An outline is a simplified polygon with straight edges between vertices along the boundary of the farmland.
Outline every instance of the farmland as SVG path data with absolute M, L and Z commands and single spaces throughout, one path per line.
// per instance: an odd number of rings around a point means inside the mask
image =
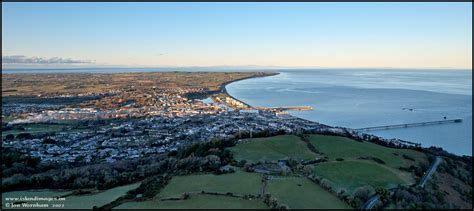
M 335 136 L 314 135 L 310 135 L 310 142 L 315 146 L 317 150 L 327 155 L 330 160 L 334 160 L 338 158 L 349 159 L 359 159 L 362 157 L 366 157 L 377 158 L 383 161 L 388 166 L 393 168 L 404 167 L 414 164 L 413 159 L 418 163 L 428 163 L 427 158 L 425 154 L 420 152 L 409 149 L 395 149 L 382 146 L 367 142 L 360 142 L 352 140 L 348 138 Z M 412 160 L 408 159 L 412 157 Z
M 182 193 L 187 192 L 199 192 L 203 191 L 216 192 L 230 192 L 243 194 L 247 193 L 254 194 L 258 194 L 260 190 L 261 184 L 261 177 L 259 174 L 242 172 L 237 172 L 235 173 L 219 175 L 207 174 L 183 176 L 179 176 L 173 177 L 169 184 L 159 193 L 159 197 L 163 198 L 168 197 L 179 197 Z
M 138 187 L 139 183 L 134 183 L 136 184 L 127 185 L 114 188 L 103 191 L 94 192 L 89 194 L 79 195 L 74 195 L 72 191 L 45 190 L 18 191 L 8 192 L 2 194 L 3 201 L 2 208 L 5 208 L 6 198 L 15 197 L 56 197 L 60 197 L 65 198 L 65 200 L 59 201 L 43 202 L 45 201 L 29 201 L 29 203 L 33 203 L 38 202 L 38 203 L 59 204 L 64 204 L 63 208 L 74 209 L 84 209 L 86 208 L 91 209 L 95 206 L 99 207 L 104 205 L 114 200 L 123 195 L 128 191 L 137 187 Z M 14 200 L 18 202 L 22 200 Z
M 413 184 L 414 182 L 412 178 L 400 174 L 403 172 L 393 172 L 397 170 L 387 168 L 375 163 L 366 161 L 344 161 L 340 162 L 337 161 L 333 162 L 326 162 L 315 166 L 314 173 L 328 179 L 333 182 L 336 189 L 343 188 L 351 192 L 357 188 L 367 185 L 374 187 L 392 188 L 399 184 Z
M 276 177 L 268 182 L 268 192 L 278 200 L 287 205 L 291 208 L 298 209 L 305 209 L 309 208 L 318 209 L 346 209 L 350 207 L 335 196 L 305 178 L 295 177 Z
M 47 96 L 70 95 L 76 96 L 81 94 L 94 93 L 107 93 L 113 90 L 125 88 L 142 89 L 150 89 L 151 87 L 164 88 L 196 88 L 205 89 L 211 91 L 220 91 L 221 85 L 226 82 L 254 76 L 273 75 L 266 73 L 257 73 L 245 72 L 235 73 L 213 72 L 146 72 L 144 73 L 116 73 L 112 74 L 102 73 L 78 73 L 56 74 L 2 74 L 2 96 Z
M 128 202 L 121 205 L 114 209 L 191 209 L 189 208 L 198 209 L 217 209 L 221 208 L 232 209 L 268 209 L 264 203 L 258 200 L 246 200 L 242 199 L 223 196 L 196 195 L 195 195 L 186 200 L 178 201 L 161 201 L 157 199 L 149 201 L 137 202 Z
M 422 163 L 427 164 L 428 160 L 424 153 L 408 149 L 395 149 L 382 146 L 367 142 L 359 142 L 344 137 L 317 135 L 309 135 L 310 141 L 316 148 L 320 152 L 327 156 L 329 161 L 314 166 L 313 170 L 316 175 L 329 179 L 334 185 L 337 190 L 343 188 L 350 192 L 354 191 L 356 188 L 368 185 L 375 187 L 392 188 L 398 185 L 410 185 L 415 183 L 415 176 L 409 172 L 400 170 L 400 168 L 407 168 L 412 165 L 419 165 Z
M 304 142 L 300 141 L 298 137 L 294 136 L 289 136 L 285 135 L 283 136 L 279 136 L 267 138 L 260 138 L 252 139 L 252 141 L 247 141 L 240 144 L 230 149 L 234 154 L 236 160 L 245 160 L 249 161 L 254 162 L 261 160 L 273 160 L 286 159 L 291 158 L 301 160 L 308 160 L 313 159 L 317 157 L 317 155 L 310 151 L 306 146 Z
M 329 180 L 331 185 L 330 190 L 304 176 L 307 172 L 301 172 L 298 167 L 285 176 L 271 174 L 247 173 L 248 169 L 242 168 L 235 173 L 230 173 L 221 175 L 201 174 L 173 177 L 167 185 L 151 200 L 140 202 L 126 202 L 116 208 L 188 208 L 192 207 L 207 208 L 258 208 L 268 202 L 267 207 L 272 206 L 294 208 L 350 208 L 351 206 L 342 200 L 334 192 L 343 188 L 350 195 L 356 188 L 368 185 L 375 188 L 392 188 L 399 184 L 405 185 L 415 183 L 412 174 L 400 170 L 394 167 L 417 163 L 398 156 L 392 153 L 406 154 L 418 158 L 424 158 L 422 153 L 409 150 L 396 150 L 365 142 L 357 142 L 353 140 L 340 137 L 328 136 L 310 136 L 311 143 L 314 143 L 317 153 L 310 149 L 300 137 L 292 135 L 281 135 L 272 137 L 247 139 L 228 149 L 232 152 L 236 162 L 246 161 L 254 170 L 279 160 L 293 159 L 298 162 L 320 158 L 327 155 L 327 160 L 321 163 L 311 164 L 306 167 L 312 170 L 311 175 L 315 175 Z M 370 159 L 360 159 L 365 156 L 379 159 L 388 164 L 382 164 Z M 251 200 L 238 198 L 247 194 L 257 197 Z M 209 193 L 219 193 L 224 195 L 209 195 Z M 229 203 L 219 205 L 219 201 Z M 188 193 L 188 198 L 182 198 Z M 363 153 L 365 148 L 370 149 Z M 175 200 L 168 201 L 171 197 Z M 265 201 L 269 199 L 274 202 Z M 387 157 L 386 153 L 390 153 Z

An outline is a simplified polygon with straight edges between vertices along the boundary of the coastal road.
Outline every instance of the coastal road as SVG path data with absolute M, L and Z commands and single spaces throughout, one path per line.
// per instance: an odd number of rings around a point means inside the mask
M 380 198 L 381 197 L 377 194 L 374 195 L 365 202 L 364 205 L 362 205 L 361 209 L 364 210 L 368 210 L 372 209 L 372 208 Z
M 435 160 L 431 165 L 429 169 L 424 175 L 423 177 L 420 181 L 419 186 L 423 188 L 426 183 L 431 177 L 432 175 L 436 170 L 439 164 L 440 164 L 442 160 L 438 155 Z M 380 198 L 381 197 L 377 194 L 374 195 L 362 205 L 361 209 L 364 210 L 371 210 L 376 203 Z
M 419 186 L 423 188 L 428 180 L 430 179 L 432 175 L 436 170 L 438 165 L 441 163 L 442 160 L 438 155 L 435 160 L 432 164 L 429 169 L 424 175 L 419 184 Z

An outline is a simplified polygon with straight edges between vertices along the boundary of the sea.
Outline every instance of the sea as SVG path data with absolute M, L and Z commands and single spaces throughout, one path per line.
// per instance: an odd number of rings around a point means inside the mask
M 451 123 L 414 127 L 366 131 L 366 133 L 377 135 L 386 138 L 396 138 L 421 144 L 424 147 L 436 146 L 458 155 L 472 155 L 472 70 L 434 70 L 358 69 L 314 69 L 310 70 L 279 70 L 280 74 L 274 76 L 238 81 L 225 86 L 229 94 L 253 106 L 267 106 L 271 107 L 286 106 L 313 106 L 313 111 L 289 111 L 291 115 L 333 126 L 338 126 L 356 129 L 368 127 L 435 121 L 447 119 L 462 119 L 462 123 Z
M 292 115 L 309 120 L 332 126 L 348 127 L 355 129 L 367 127 L 414 123 L 450 119 L 462 119 L 462 123 L 452 123 L 415 127 L 366 131 L 368 133 L 387 138 L 396 138 L 421 144 L 425 147 L 436 146 L 458 155 L 472 155 L 472 70 L 436 69 L 390 69 L 273 69 L 268 71 L 281 73 L 273 76 L 243 80 L 231 83 L 226 86 L 228 93 L 238 99 L 252 106 L 266 106 L 270 107 L 287 106 L 310 106 L 314 109 L 310 111 L 289 111 Z M 139 72 L 194 71 L 265 71 L 264 69 L 214 68 L 87 68 L 65 69 L 2 69 L 2 73 L 68 73 L 73 72 L 98 73 Z

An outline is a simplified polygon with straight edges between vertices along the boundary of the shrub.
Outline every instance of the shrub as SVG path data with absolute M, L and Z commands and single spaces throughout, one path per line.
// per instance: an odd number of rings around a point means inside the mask
M 6 135 L 5 139 L 8 140 L 13 140 L 14 139 L 14 135 L 13 134 L 10 134 Z
M 29 133 L 21 133 L 17 135 L 16 138 L 19 139 L 31 139 L 34 137 Z
M 375 192 L 374 188 L 371 186 L 367 185 L 365 186 L 359 187 L 355 189 L 352 195 L 355 206 L 358 207 L 360 206 L 366 201 L 370 198 L 370 196 L 374 194 Z
M 180 198 L 184 200 L 189 198 L 189 194 L 185 192 L 185 193 L 182 194 Z
M 381 187 L 377 188 L 376 188 L 375 192 L 379 195 L 382 201 L 386 199 L 389 194 L 389 191 L 387 189 L 383 188 L 379 188 Z
M 347 197 L 348 194 L 346 189 L 342 188 L 338 190 L 337 193 L 338 197 L 342 199 L 346 197 Z
M 313 171 L 314 170 L 310 167 L 312 166 L 306 165 L 308 166 L 304 166 L 303 171 L 305 175 L 310 175 Z
M 327 190 L 331 190 L 332 188 L 332 184 L 329 180 L 324 178 L 324 179 L 321 180 L 319 184 L 320 184 L 321 187 Z
M 237 163 L 237 167 L 242 167 L 248 162 L 246 160 L 242 160 Z

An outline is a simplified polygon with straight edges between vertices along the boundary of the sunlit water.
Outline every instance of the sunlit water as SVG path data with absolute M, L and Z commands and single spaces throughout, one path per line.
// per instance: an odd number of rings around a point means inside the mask
M 295 111 L 289 112 L 296 116 L 334 126 L 341 126 L 355 128 L 396 124 L 412 123 L 456 118 L 461 118 L 464 122 L 417 127 L 372 131 L 368 132 L 387 138 L 396 138 L 419 143 L 426 147 L 431 146 L 441 147 L 449 152 L 462 155 L 472 155 L 472 70 L 364 70 L 360 69 L 346 70 L 332 70 L 286 70 L 275 76 L 238 81 L 227 85 L 227 91 L 233 96 L 253 106 L 279 106 L 308 105 L 313 107 L 314 111 Z

